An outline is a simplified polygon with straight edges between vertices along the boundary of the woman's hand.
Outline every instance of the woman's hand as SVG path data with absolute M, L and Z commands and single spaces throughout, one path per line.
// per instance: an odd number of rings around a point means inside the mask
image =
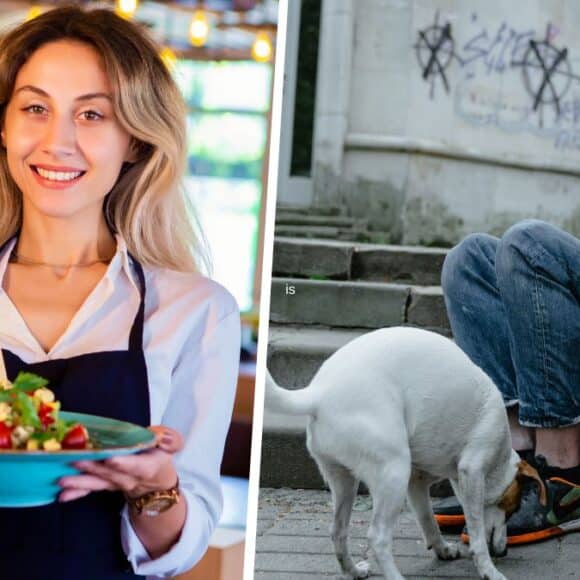
M 157 447 L 139 454 L 115 457 L 101 461 L 80 461 L 73 465 L 83 473 L 78 475 L 61 478 L 59 484 L 63 489 L 59 496 L 59 501 L 64 502 L 80 498 L 94 491 L 108 490 L 112 491 L 119 490 L 129 497 L 138 497 L 148 492 L 169 489 L 177 483 L 177 475 L 173 461 L 173 455 L 183 448 L 183 439 L 177 431 L 164 426 L 154 426 L 149 429 L 155 433 L 157 441 Z

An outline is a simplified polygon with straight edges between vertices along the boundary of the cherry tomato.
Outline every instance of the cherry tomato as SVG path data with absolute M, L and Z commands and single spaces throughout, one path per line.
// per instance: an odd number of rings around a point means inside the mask
M 52 417 L 53 408 L 45 403 L 41 403 L 38 411 L 38 415 L 40 420 L 42 424 L 45 428 L 55 422 L 53 415 Z
M 11 449 L 12 445 L 11 436 L 12 428 L 8 427 L 4 422 L 0 422 L 0 449 Z
M 87 445 L 88 441 L 88 433 L 86 429 L 81 425 L 77 424 L 70 429 L 66 434 L 64 438 L 61 443 L 62 449 L 85 449 Z

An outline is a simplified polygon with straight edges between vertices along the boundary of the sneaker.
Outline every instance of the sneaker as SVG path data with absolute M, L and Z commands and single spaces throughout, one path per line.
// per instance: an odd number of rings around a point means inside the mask
M 509 519 L 507 523 L 507 542 L 508 546 L 527 544 L 544 540 L 571 532 L 580 531 L 580 486 L 559 478 L 554 477 L 546 480 L 547 503 L 544 507 L 540 502 L 539 486 L 534 481 L 525 482 L 520 507 Z M 468 533 L 465 529 L 461 536 L 463 543 L 469 543 Z
M 433 502 L 433 508 L 434 516 L 440 528 L 447 533 L 454 532 L 460 532 L 465 525 L 465 518 L 462 507 L 455 495 Z M 532 451 L 524 450 L 526 451 L 518 451 L 521 458 L 536 467 L 535 463 L 535 459 Z
M 458 527 L 462 529 L 465 524 L 465 518 L 462 507 L 455 495 L 433 502 L 433 509 L 435 518 L 440 528 L 444 529 L 448 532 L 448 528 L 456 528 Z

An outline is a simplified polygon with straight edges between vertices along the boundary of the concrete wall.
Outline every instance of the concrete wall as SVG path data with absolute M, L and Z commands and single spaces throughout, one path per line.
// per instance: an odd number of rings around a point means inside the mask
M 370 217 L 372 229 L 388 232 L 394 240 L 406 243 L 449 244 L 472 231 L 487 231 L 499 234 L 515 221 L 533 216 L 548 220 L 580 236 L 580 34 L 580 5 L 574 0 L 379 0 L 323 0 L 313 171 L 314 187 L 313 204 L 345 204 L 354 215 Z

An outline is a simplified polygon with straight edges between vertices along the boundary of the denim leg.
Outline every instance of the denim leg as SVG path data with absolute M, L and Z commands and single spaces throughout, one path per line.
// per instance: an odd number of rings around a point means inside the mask
M 515 225 L 505 233 L 497 249 L 496 262 L 497 281 L 505 308 L 510 337 L 511 353 L 516 371 L 516 382 L 519 395 L 519 421 L 524 426 L 550 428 L 569 426 L 580 422 L 580 240 L 549 224 L 536 220 L 526 220 Z
M 451 250 L 445 259 L 442 271 L 442 284 L 447 312 L 456 342 L 475 364 L 481 368 L 490 376 L 501 392 L 507 407 L 516 404 L 519 398 L 509 342 L 509 332 L 505 312 L 497 282 L 495 267 L 496 252 L 499 245 L 499 239 L 486 234 L 472 234 Z

